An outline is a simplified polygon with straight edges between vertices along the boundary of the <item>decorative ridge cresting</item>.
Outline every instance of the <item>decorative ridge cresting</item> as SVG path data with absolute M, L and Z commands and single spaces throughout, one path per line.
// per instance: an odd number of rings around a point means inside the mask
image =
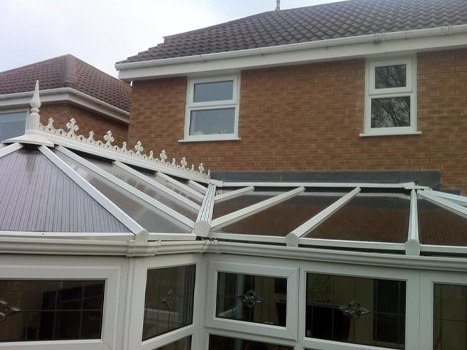
M 39 90 L 39 81 L 36 81 L 36 85 L 31 104 L 31 112 L 29 115 L 27 123 L 27 130 L 36 130 L 81 142 L 87 145 L 93 146 L 112 151 L 142 160 L 151 162 L 171 168 L 183 171 L 210 179 L 210 170 L 205 173 L 204 163 L 201 163 L 196 170 L 193 163 L 190 168 L 186 159 L 184 156 L 178 165 L 176 158 L 173 158 L 171 162 L 167 161 L 168 157 L 164 149 L 158 156 L 154 157 L 154 152 L 150 150 L 149 155 L 143 153 L 144 149 L 140 140 L 138 141 L 132 150 L 127 149 L 128 143 L 124 141 L 121 147 L 112 144 L 115 140 L 110 129 L 103 137 L 104 141 L 96 140 L 94 138 L 95 133 L 91 130 L 88 137 L 75 134 L 80 129 L 73 117 L 66 125 L 67 131 L 63 129 L 57 129 L 53 126 L 54 121 L 53 117 L 48 119 L 48 124 L 44 126 L 39 120 L 39 109 L 40 105 Z

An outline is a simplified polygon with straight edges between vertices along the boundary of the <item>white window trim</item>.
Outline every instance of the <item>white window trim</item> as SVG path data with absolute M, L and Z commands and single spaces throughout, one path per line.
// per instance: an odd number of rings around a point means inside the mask
M 238 332 L 239 334 L 254 335 L 261 335 L 270 337 L 272 343 L 278 338 L 293 340 L 297 340 L 298 328 L 296 313 L 298 306 L 298 285 L 299 269 L 295 266 L 286 266 L 280 265 L 276 262 L 263 260 L 259 263 L 252 262 L 251 264 L 241 263 L 244 259 L 239 259 L 216 261 L 210 261 L 208 272 L 208 288 L 206 294 L 206 327 L 221 330 Z M 287 278 L 287 306 L 286 327 L 218 318 L 216 316 L 216 302 L 218 273 L 220 272 L 271 277 L 276 277 Z
M 323 263 L 307 263 L 302 265 L 300 273 L 300 305 L 306 305 L 306 279 L 308 273 L 327 274 L 341 276 L 406 281 L 406 310 L 405 349 L 410 349 L 415 348 L 418 343 L 419 327 L 419 314 L 420 306 L 419 301 L 420 289 L 420 276 L 416 271 L 404 270 L 393 268 L 362 266 L 341 265 L 337 266 L 333 264 Z M 358 344 L 311 338 L 305 336 L 306 313 L 306 308 L 301 307 L 299 310 L 299 342 L 305 348 L 320 350 L 380 350 L 385 348 L 374 346 L 367 346 Z
M 119 309 L 118 297 L 119 297 L 121 277 L 121 268 L 118 266 L 99 266 L 98 260 L 88 259 L 87 264 L 81 264 L 79 259 L 69 259 L 67 263 L 60 259 L 60 264 L 55 265 L 48 257 L 36 259 L 28 257 L 13 257 L 10 259 L 5 259 L 4 263 L 0 264 L 0 279 L 23 280 L 89 280 L 93 279 L 100 280 L 105 280 L 105 289 L 102 322 L 101 339 L 30 341 L 12 342 L 0 343 L 0 349 L 4 349 L 27 350 L 31 349 L 38 350 L 71 350 L 85 347 L 90 350 L 107 350 L 115 348 L 115 341 Z M 93 264 L 97 266 L 89 266 L 88 264 Z
M 417 62 L 416 57 L 404 57 L 392 59 L 367 61 L 366 66 L 366 78 L 365 101 L 364 128 L 364 133 L 360 134 L 361 137 L 368 136 L 403 135 L 408 135 L 421 134 L 417 129 Z M 377 98 L 404 97 L 405 96 L 410 96 L 410 126 L 404 127 L 371 128 L 371 99 Z M 407 86 L 398 88 L 374 89 L 375 77 L 375 68 L 381 66 L 398 65 L 405 64 L 407 68 Z
M 131 298 L 126 300 L 131 304 L 129 325 L 141 325 L 130 332 L 129 344 L 131 349 L 149 350 L 156 349 L 189 336 L 192 336 L 192 346 L 194 341 L 196 327 L 195 323 L 197 318 L 197 305 L 202 305 L 198 301 L 202 292 L 199 287 L 203 285 L 200 281 L 202 274 L 202 270 L 199 265 L 199 256 L 195 255 L 175 255 L 171 256 L 165 256 L 136 260 L 134 267 L 134 275 L 132 283 L 134 289 Z M 154 337 L 146 340 L 142 341 L 144 314 L 144 305 L 147 277 L 147 271 L 151 269 L 159 269 L 171 267 L 184 267 L 182 266 L 196 265 L 195 280 L 193 322 L 189 325 Z
M 178 142 L 191 142 L 239 140 L 238 133 L 239 101 L 239 92 L 240 80 L 237 75 L 231 75 L 229 76 L 222 76 L 199 79 L 189 79 L 187 83 L 188 84 L 187 88 L 186 107 L 185 118 L 184 139 Z M 197 135 L 190 135 L 191 111 L 199 110 L 218 109 L 220 108 L 234 108 L 235 110 L 234 132 L 231 134 Z M 200 102 L 193 102 L 195 84 L 204 83 L 225 81 L 232 80 L 233 82 L 233 95 L 231 100 Z

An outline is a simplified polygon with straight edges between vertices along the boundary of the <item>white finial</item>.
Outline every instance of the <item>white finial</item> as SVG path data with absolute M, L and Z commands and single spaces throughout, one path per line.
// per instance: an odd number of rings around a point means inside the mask
M 39 128 L 40 122 L 39 109 L 41 105 L 39 93 L 39 82 L 37 79 L 36 83 L 35 88 L 32 99 L 30 103 L 31 108 L 31 112 L 28 117 L 26 129 L 34 129 L 38 130 Z
M 276 6 L 275 11 L 280 11 L 280 0 L 276 0 Z
M 112 132 L 109 130 L 105 136 L 104 134 L 104 140 L 106 141 L 105 145 L 108 147 L 111 147 L 112 145 L 112 141 L 113 143 L 115 139 L 114 138 L 112 135 Z
M 141 141 L 138 141 L 134 148 L 135 148 L 136 152 L 136 156 L 137 154 L 138 156 L 142 154 L 140 153 L 145 149 L 142 146 L 142 145 Z

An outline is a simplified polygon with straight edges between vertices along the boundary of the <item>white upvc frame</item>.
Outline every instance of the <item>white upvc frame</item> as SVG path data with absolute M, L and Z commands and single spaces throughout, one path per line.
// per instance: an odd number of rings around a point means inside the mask
M 467 274 L 460 272 L 439 272 L 427 271 L 421 273 L 420 290 L 420 303 L 423 307 L 420 308 L 420 334 L 424 336 L 420 336 L 420 349 L 427 350 L 433 350 L 433 322 L 434 314 L 433 310 L 434 296 L 434 284 L 443 284 L 452 285 L 467 286 Z
M 364 133 L 359 136 L 374 136 L 393 135 L 416 134 L 421 134 L 417 130 L 417 61 L 415 56 L 381 60 L 369 60 L 366 64 L 366 78 L 365 101 Z M 410 126 L 406 127 L 397 127 L 375 128 L 371 128 L 371 109 L 372 99 L 381 98 L 392 98 L 395 97 L 410 97 Z M 406 87 L 378 89 L 375 89 L 375 70 L 377 67 L 398 65 L 406 64 Z
M 218 203 L 240 197 L 244 195 L 251 194 L 255 190 L 254 186 L 247 186 L 249 187 L 245 187 L 230 191 L 224 193 L 216 194 L 215 199 L 215 203 Z
M 22 148 L 23 146 L 22 144 L 18 143 L 13 143 L 13 144 L 6 146 L 2 147 L 0 150 L 0 158 L 16 151 Z
M 133 287 L 131 300 L 126 301 L 132 305 L 127 305 L 129 308 L 129 317 L 128 324 L 132 325 L 129 331 L 128 349 L 153 350 L 189 336 L 191 336 L 194 343 L 195 331 L 198 327 L 195 323 L 196 319 L 204 301 L 204 292 L 203 287 L 206 276 L 205 271 L 200 264 L 200 256 L 196 254 L 191 254 L 181 255 L 177 255 L 153 257 L 135 260 L 134 267 L 134 272 L 132 284 Z M 144 316 L 144 305 L 147 277 L 148 270 L 188 266 L 194 264 L 196 269 L 195 276 L 193 316 L 192 324 L 146 340 L 142 341 Z M 193 349 L 197 349 L 194 345 Z
M 418 345 L 420 330 L 420 322 L 419 317 L 420 305 L 419 300 L 420 274 L 416 271 L 405 269 L 377 267 L 347 264 L 343 265 L 315 262 L 310 262 L 301 264 L 300 275 L 299 300 L 299 305 L 306 305 L 306 282 L 308 273 L 325 274 L 350 277 L 380 279 L 406 281 L 406 310 L 405 349 L 418 349 Z M 303 348 L 319 350 L 381 350 L 385 348 L 374 346 L 370 346 L 327 340 L 310 338 L 305 336 L 306 312 L 306 307 L 300 307 L 299 310 L 299 341 Z
M 188 79 L 186 102 L 186 109 L 184 135 L 184 140 L 180 140 L 181 142 L 188 141 L 211 141 L 234 140 L 238 140 L 238 129 L 240 78 L 236 75 L 231 75 L 229 76 L 221 76 L 199 79 Z M 204 110 L 222 109 L 225 108 L 234 108 L 234 132 L 230 134 L 193 135 L 190 135 L 191 111 Z M 194 102 L 194 92 L 196 84 L 222 82 L 225 81 L 233 81 L 232 99 L 228 100 L 201 102 Z
M 298 305 L 298 285 L 299 269 L 297 264 L 271 259 L 262 259 L 248 258 L 249 263 L 245 263 L 245 258 L 232 256 L 224 256 L 222 260 L 211 259 L 209 262 L 208 274 L 208 279 L 205 304 L 206 306 L 206 328 L 227 331 L 234 331 L 240 334 L 257 335 L 261 335 L 269 337 L 273 339 L 278 338 L 292 340 L 297 340 L 298 325 L 296 316 Z M 280 326 L 248 322 L 230 319 L 225 319 L 216 317 L 216 301 L 218 277 L 219 272 L 260 276 L 282 278 L 287 278 L 287 302 L 286 327 Z
M 120 299 L 122 292 L 121 288 L 126 285 L 122 281 L 124 267 L 116 260 L 111 260 L 99 258 L 88 258 L 84 260 L 82 258 L 44 257 L 22 256 L 3 256 L 0 265 L 0 279 L 7 280 L 105 280 L 105 289 L 102 322 L 101 339 L 37 341 L 29 341 L 0 343 L 0 349 L 17 350 L 75 350 L 85 348 L 91 350 L 108 350 L 117 348 L 117 329 L 121 326 L 123 313 L 121 307 L 122 303 Z

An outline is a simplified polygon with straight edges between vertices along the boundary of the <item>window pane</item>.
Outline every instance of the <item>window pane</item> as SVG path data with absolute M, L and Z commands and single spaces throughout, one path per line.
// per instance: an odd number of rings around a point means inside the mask
M 397 127 L 406 127 L 410 126 L 410 98 L 408 95 L 403 97 L 381 98 L 373 98 L 371 101 L 371 127 L 374 128 Z
M 463 350 L 467 348 L 467 287 L 465 286 L 434 284 L 434 318 L 433 341 L 433 349 Z
M 27 112 L 23 111 L 23 112 L 0 113 L 0 140 L 1 141 L 18 136 L 25 134 L 25 127 Z
M 198 83 L 194 85 L 194 95 L 193 102 L 205 102 L 212 101 L 233 100 L 233 80 L 226 81 L 203 83 Z
M 244 275 L 219 272 L 218 277 L 217 300 L 216 316 L 220 318 L 225 318 L 257 323 L 264 323 L 281 326 L 286 326 L 287 292 L 287 279 L 261 276 Z
M 293 350 L 293 347 L 286 346 L 254 341 L 250 341 L 241 339 L 224 337 L 220 336 L 210 335 L 209 340 L 209 350 Z
M 351 343 L 402 349 L 405 349 L 405 313 L 406 283 L 402 281 L 385 280 L 318 274 L 307 274 L 306 332 L 307 337 Z
M 188 337 L 166 345 L 162 347 L 155 349 L 156 350 L 191 350 L 191 337 Z
M 406 64 L 401 65 L 383 66 L 375 68 L 375 88 L 378 89 L 405 87 L 407 86 L 406 81 Z
M 197 110 L 191 111 L 190 130 L 190 135 L 202 135 L 225 134 L 234 134 L 235 118 L 235 108 L 225 108 L 223 109 Z
M 81 280 L 55 281 L 2 280 L 0 284 L 0 342 L 19 341 L 35 341 L 69 339 L 101 339 L 105 280 L 93 280 L 85 281 Z
M 195 265 L 190 266 L 176 267 L 148 270 L 145 299 L 145 304 L 143 328 L 143 341 L 151 338 L 188 325 L 192 323 L 195 276 Z

